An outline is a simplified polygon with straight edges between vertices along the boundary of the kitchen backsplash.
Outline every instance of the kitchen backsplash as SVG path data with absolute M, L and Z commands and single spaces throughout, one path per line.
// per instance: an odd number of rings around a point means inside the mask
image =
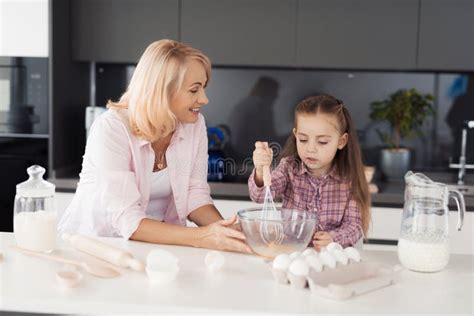
M 377 133 L 377 129 L 383 130 L 389 128 L 380 123 L 374 123 L 369 119 L 370 102 L 386 99 L 392 93 L 399 89 L 415 88 L 422 93 L 429 93 L 435 96 L 435 116 L 426 120 L 423 129 L 424 136 L 406 140 L 403 144 L 414 150 L 414 168 L 420 170 L 448 170 L 450 156 L 456 163 L 459 159 L 461 130 L 458 128 L 464 119 L 474 119 L 474 75 L 463 75 L 455 73 L 364 72 L 247 68 L 214 68 L 207 92 L 210 102 L 203 111 L 208 127 L 219 127 L 213 130 L 210 154 L 217 151 L 220 138 L 224 138 L 223 150 L 219 155 L 224 157 L 227 165 L 227 176 L 223 181 L 244 181 L 249 172 L 248 167 L 253 149 L 253 145 L 256 140 L 265 140 L 283 145 L 293 126 L 293 110 L 296 103 L 303 97 L 317 93 L 328 93 L 340 98 L 349 109 L 356 124 L 366 163 L 377 165 L 379 150 L 383 145 Z M 97 68 L 97 105 L 104 105 L 108 99 L 118 99 L 125 88 L 135 67 L 115 64 L 99 64 Z M 474 133 L 468 134 L 468 163 L 474 163 Z M 237 163 L 233 166 L 228 165 L 229 161 Z

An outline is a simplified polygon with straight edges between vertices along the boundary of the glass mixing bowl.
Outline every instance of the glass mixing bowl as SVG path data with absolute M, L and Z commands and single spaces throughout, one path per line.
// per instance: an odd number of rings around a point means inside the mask
M 314 212 L 303 211 L 292 209 L 286 209 L 277 207 L 275 211 L 269 212 L 265 215 L 261 208 L 253 208 L 242 210 L 237 213 L 244 234 L 248 244 L 255 253 L 264 257 L 271 258 L 283 253 L 290 253 L 304 250 L 308 245 L 311 240 L 317 225 L 317 214 Z

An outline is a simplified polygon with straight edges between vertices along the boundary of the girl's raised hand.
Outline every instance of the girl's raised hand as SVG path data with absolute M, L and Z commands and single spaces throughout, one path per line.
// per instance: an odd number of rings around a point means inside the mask
M 266 179 L 267 185 L 271 185 L 271 179 L 269 174 L 270 166 L 272 162 L 273 154 L 272 150 L 269 147 L 267 142 L 263 142 L 257 141 L 255 144 L 255 149 L 253 153 L 253 161 L 255 168 L 255 173 L 254 180 L 258 187 L 264 186 L 264 167 L 268 167 L 265 175 Z
M 269 147 L 267 142 L 256 141 L 255 145 L 255 149 L 253 153 L 253 162 L 256 169 L 257 173 L 261 174 L 264 166 L 270 166 L 272 162 L 273 154 L 272 150 Z

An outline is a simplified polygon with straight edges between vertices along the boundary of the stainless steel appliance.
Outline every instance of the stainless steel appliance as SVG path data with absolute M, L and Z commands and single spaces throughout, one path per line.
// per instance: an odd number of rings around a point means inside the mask
M 25 169 L 32 165 L 38 164 L 48 168 L 49 130 L 48 73 L 49 58 L 34 58 L 0 57 L 0 174 L 2 178 L 2 186 L 0 192 L 0 231 L 13 231 L 13 205 L 16 184 L 26 180 Z
M 11 136 L 42 135 L 46 137 L 48 133 L 48 127 L 47 76 L 47 62 L 39 58 L 10 58 L 7 62 L 4 60 L 0 60 L 0 137 Z

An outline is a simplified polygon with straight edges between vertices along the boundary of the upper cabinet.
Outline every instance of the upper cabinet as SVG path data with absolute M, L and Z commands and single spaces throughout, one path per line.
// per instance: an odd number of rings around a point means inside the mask
M 256 66 L 378 70 L 427 70 L 474 71 L 474 0 L 159 0 L 69 0 L 72 4 L 72 46 L 74 60 L 86 61 L 136 63 L 148 44 L 159 39 L 168 38 L 179 40 L 200 49 L 210 57 L 213 65 L 224 66 Z M 15 8 L 24 16 L 28 10 L 33 11 L 30 3 L 45 4 L 47 0 L 0 0 L 0 17 L 11 24 L 18 23 L 18 28 L 30 26 L 24 23 L 25 17 L 20 21 L 11 8 Z M 10 41 L 13 36 L 36 34 L 28 43 L 40 40 L 35 32 L 8 32 L 0 28 L 0 43 Z M 47 10 L 33 9 L 47 16 Z M 42 47 L 35 44 L 29 48 Z
M 200 49 L 209 56 L 214 65 L 258 65 L 291 66 L 295 64 L 295 48 L 296 12 L 297 0 L 182 0 L 181 17 L 181 40 Z
M 29 57 L 48 57 L 49 53 L 49 13 L 48 0 L 0 0 L 0 56 Z
M 474 0 L 421 0 L 420 28 L 419 43 L 418 68 L 422 69 L 441 70 L 449 70 L 474 71 Z
M 72 32 L 73 56 L 74 60 L 90 61 L 136 63 L 148 45 L 152 42 L 163 38 L 178 39 L 179 1 L 173 0 L 72 0 Z
M 330 68 L 389 69 L 413 69 L 416 65 L 417 29 L 418 17 L 418 1 L 410 0 L 299 0 L 298 4 L 297 57 L 298 66 Z

